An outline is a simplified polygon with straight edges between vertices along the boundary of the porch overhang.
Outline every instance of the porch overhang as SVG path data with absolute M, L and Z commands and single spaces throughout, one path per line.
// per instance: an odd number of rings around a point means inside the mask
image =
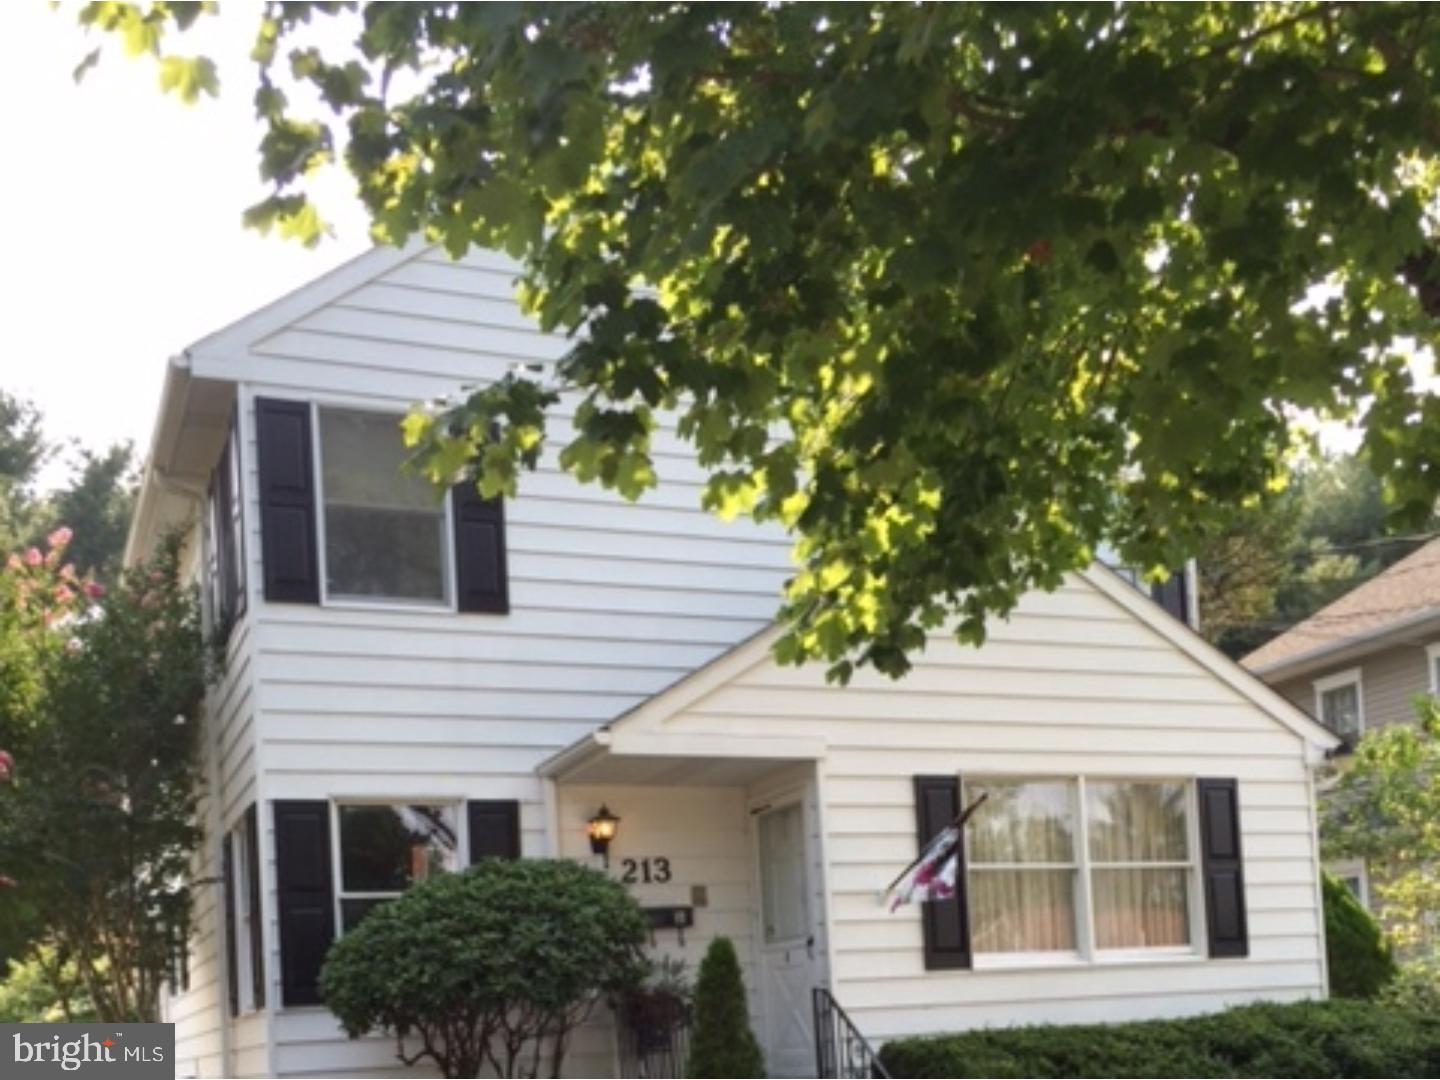
M 816 761 L 825 756 L 825 742 L 819 739 L 740 735 L 625 732 L 604 728 L 594 731 L 542 762 L 538 770 L 541 775 L 562 784 L 727 785 L 748 783 L 784 765 Z

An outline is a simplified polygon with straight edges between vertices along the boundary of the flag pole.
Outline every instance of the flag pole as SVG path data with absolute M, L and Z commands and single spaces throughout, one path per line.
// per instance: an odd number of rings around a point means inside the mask
M 978 808 L 988 799 L 988 793 L 983 793 L 962 811 L 947 827 L 961 829 Z M 882 895 L 889 892 L 913 869 L 925 858 L 928 851 L 928 840 L 926 846 L 882 891 Z

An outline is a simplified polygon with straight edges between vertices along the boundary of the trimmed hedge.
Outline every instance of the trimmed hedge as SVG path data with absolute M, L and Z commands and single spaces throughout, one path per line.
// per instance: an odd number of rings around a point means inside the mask
M 1079 1026 L 1043 1026 L 981 1030 L 955 1035 L 887 1042 L 880 1054 L 894 1077 L 994 1077 L 998 1078 L 1139 1077 L 1380 1077 L 1415 1078 L 1440 1076 L 1440 1017 L 1394 1009 L 1363 1001 L 1335 1000 L 1289 1004 L 1258 1004 L 1193 1018 Z

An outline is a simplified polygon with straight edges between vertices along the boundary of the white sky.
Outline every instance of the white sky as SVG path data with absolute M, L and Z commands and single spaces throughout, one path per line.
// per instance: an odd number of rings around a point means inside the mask
M 113 41 L 100 65 L 77 87 L 71 71 L 99 39 L 76 26 L 74 2 L 53 11 L 39 0 L 19 0 L 7 10 L 8 31 L 0 40 L 0 99 L 6 103 L 6 149 L 0 175 L 0 204 L 7 208 L 0 265 L 0 302 L 5 337 L 0 347 L 0 386 L 40 405 L 52 439 L 78 438 L 95 447 L 130 438 L 145 453 L 167 358 L 210 331 L 300 285 L 368 246 L 363 211 L 339 175 L 322 203 L 338 235 L 314 250 L 243 228 L 240 213 L 265 193 L 256 173 L 259 129 L 252 116 L 249 52 L 258 6 L 231 4 L 183 49 L 211 55 L 221 67 L 222 96 L 188 107 L 158 90 L 153 62 L 129 59 Z M 57 464 L 42 480 L 53 485 L 66 474 Z

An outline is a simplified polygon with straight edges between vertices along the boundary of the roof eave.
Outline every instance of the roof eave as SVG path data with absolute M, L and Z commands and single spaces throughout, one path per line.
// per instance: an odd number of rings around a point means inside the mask
M 1248 668 L 1252 673 L 1270 683 L 1305 674 L 1341 661 L 1359 658 L 1403 642 L 1406 637 L 1433 625 L 1436 630 L 1440 630 L 1440 608 L 1432 607 L 1366 632 L 1330 642 L 1271 663 Z

